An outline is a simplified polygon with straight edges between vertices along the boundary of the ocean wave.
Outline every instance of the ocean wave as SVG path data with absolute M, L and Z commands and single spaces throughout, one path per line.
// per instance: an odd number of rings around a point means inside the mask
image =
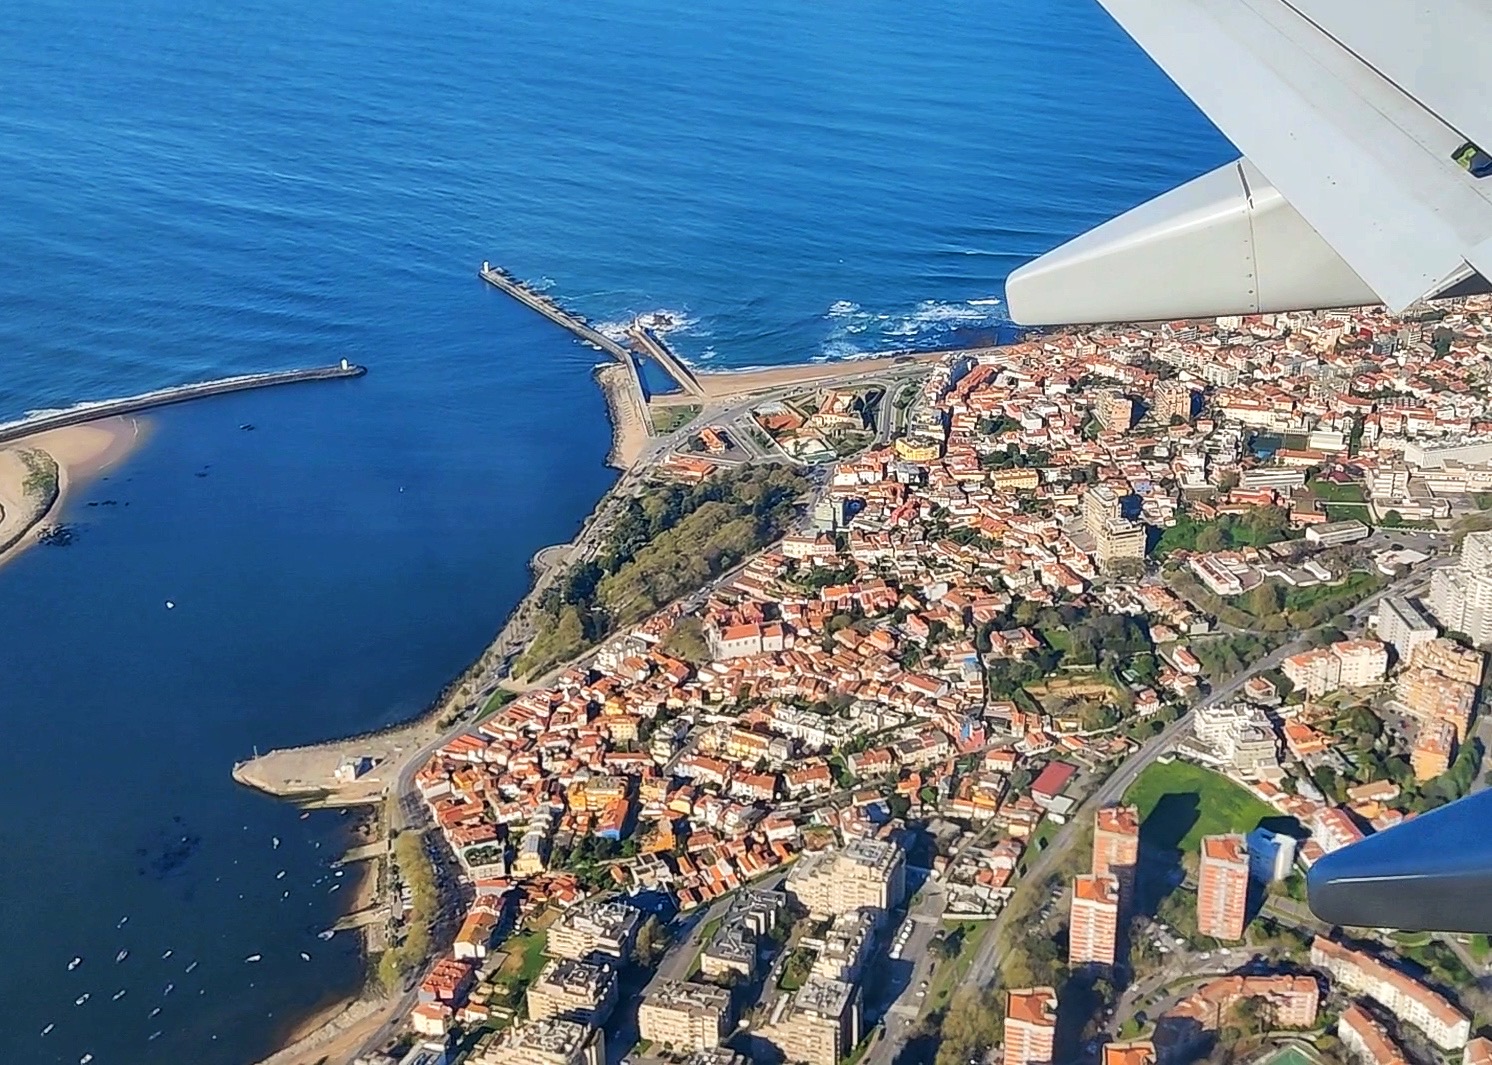
M 628 330 L 641 324 L 659 337 L 676 333 L 699 337 L 709 337 L 710 331 L 701 329 L 699 319 L 690 315 L 687 311 L 660 308 L 633 314 L 624 320 L 608 321 L 595 324 L 594 328 L 609 339 L 620 342 L 625 341 Z
M 820 354 L 830 359 L 845 359 L 870 356 L 893 350 L 935 347 L 948 342 L 956 331 L 996 329 L 1009 324 L 1002 301 L 994 297 L 981 297 L 960 301 L 922 300 L 909 310 L 867 310 L 851 300 L 839 300 L 830 305 L 824 316 L 829 328 L 820 346 Z

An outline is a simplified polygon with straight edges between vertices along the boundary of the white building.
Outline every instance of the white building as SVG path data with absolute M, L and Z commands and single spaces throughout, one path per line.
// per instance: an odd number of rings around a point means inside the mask
M 1391 646 L 1401 662 L 1406 662 L 1411 658 L 1415 648 L 1433 641 L 1439 635 L 1436 628 L 1409 600 L 1396 596 L 1387 596 L 1380 601 L 1375 614 L 1374 627 L 1379 638 Z
M 1476 645 L 1492 641 L 1492 531 L 1470 533 L 1463 542 L 1458 565 L 1436 571 L 1432 577 L 1429 603 L 1432 614 L 1447 630 L 1466 633 Z
M 1420 1029 L 1441 1049 L 1448 1050 L 1465 1047 L 1470 1035 L 1470 1020 L 1441 995 L 1379 959 L 1319 936 L 1312 943 L 1311 961 L 1314 966 L 1325 971 L 1346 991 L 1365 995 L 1375 1000 L 1399 1020 Z

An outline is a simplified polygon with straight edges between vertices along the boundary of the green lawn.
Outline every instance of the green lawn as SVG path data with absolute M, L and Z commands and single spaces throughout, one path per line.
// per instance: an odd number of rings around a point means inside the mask
M 1324 502 L 1335 503 L 1363 503 L 1366 499 L 1363 486 L 1359 483 L 1340 485 L 1328 481 L 1314 480 L 1306 485 L 1314 494 Z
M 1372 524 L 1366 503 L 1323 503 L 1323 508 L 1329 520 L 1334 522 L 1353 519 L 1361 521 L 1365 524 Z
M 681 405 L 659 406 L 653 409 L 653 418 L 656 435 L 666 435 L 690 423 L 702 412 L 701 405 Z
M 1137 806 L 1142 820 L 1142 837 L 1147 845 L 1188 851 L 1196 849 L 1202 836 L 1231 832 L 1249 832 L 1266 818 L 1277 816 L 1276 811 L 1218 773 L 1178 759 L 1168 764 L 1154 763 L 1147 767 L 1125 793 L 1124 801 Z
M 552 921 L 552 917 L 543 922 L 543 927 L 532 928 L 509 937 L 501 946 L 506 956 L 497 973 L 497 980 L 507 982 L 520 988 L 524 988 L 535 979 L 547 960 L 544 952 L 546 947 L 548 926 Z
M 499 687 L 492 693 L 479 712 L 479 718 L 485 718 L 491 715 L 516 698 L 518 693 L 506 688 Z
M 1286 1046 L 1264 1061 L 1264 1065 L 1318 1065 L 1319 1059 L 1295 1046 Z
M 1285 610 L 1303 610 L 1326 604 L 1347 606 L 1370 594 L 1383 584 L 1382 578 L 1373 573 L 1362 571 L 1353 571 L 1339 584 L 1321 584 L 1287 589 L 1285 593 Z

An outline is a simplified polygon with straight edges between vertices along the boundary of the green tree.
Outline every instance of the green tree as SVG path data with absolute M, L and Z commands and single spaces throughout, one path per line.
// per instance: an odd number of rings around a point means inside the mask
M 1216 525 L 1208 525 L 1199 532 L 1196 538 L 1196 551 L 1207 553 L 1216 552 L 1224 550 L 1229 546 L 1227 535 L 1221 527 Z
M 1246 598 L 1246 609 L 1257 618 L 1276 616 L 1283 606 L 1283 594 L 1279 586 L 1267 581 L 1250 590 Z
M 644 967 L 651 968 L 662 956 L 668 948 L 668 937 L 656 915 L 649 914 L 638 929 L 633 948 L 633 961 Z
M 661 647 L 667 653 L 695 665 L 708 661 L 710 656 L 708 644 L 700 621 L 695 617 L 689 616 L 681 619 L 664 639 Z
M 939 1046 L 934 1065 L 962 1065 L 972 1058 L 980 1056 L 1003 1037 L 1004 1009 L 1004 995 L 994 990 L 962 985 L 954 993 L 939 1028 Z

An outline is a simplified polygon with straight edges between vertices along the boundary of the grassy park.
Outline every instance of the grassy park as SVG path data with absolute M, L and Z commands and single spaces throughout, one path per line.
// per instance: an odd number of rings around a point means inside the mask
M 1166 764 L 1157 762 L 1147 767 L 1125 793 L 1124 800 L 1138 808 L 1142 823 L 1142 837 L 1148 846 L 1194 851 L 1203 836 L 1231 832 L 1249 832 L 1265 819 L 1277 816 L 1277 812 L 1236 784 L 1217 773 L 1184 761 L 1177 760 Z

